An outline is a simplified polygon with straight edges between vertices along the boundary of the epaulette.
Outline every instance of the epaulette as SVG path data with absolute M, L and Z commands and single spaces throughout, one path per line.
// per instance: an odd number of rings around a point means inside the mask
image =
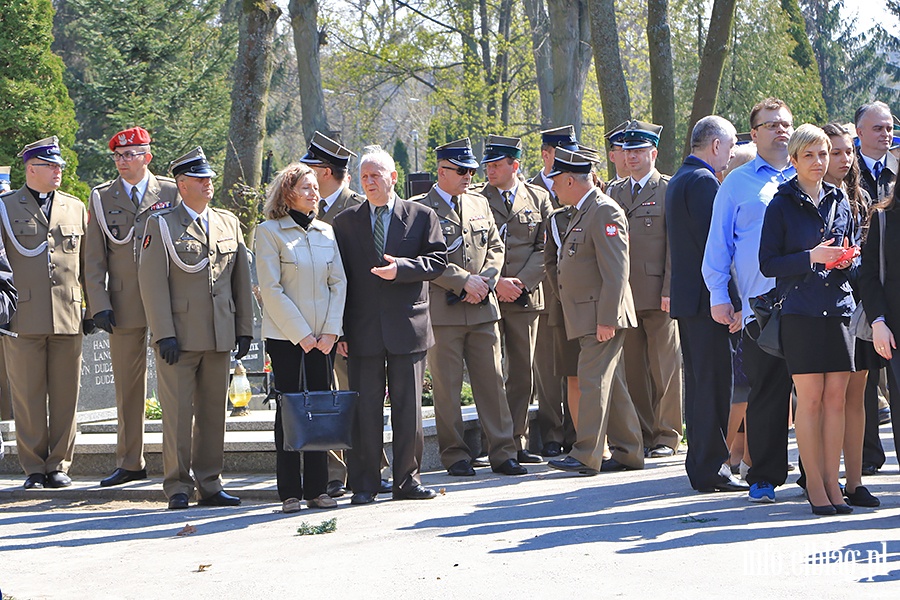
M 539 185 L 531 183 L 531 181 L 524 181 L 526 182 L 521 182 L 525 187 L 528 190 L 538 194 L 545 194 L 550 199 L 550 192 L 543 187 Z
M 164 181 L 166 182 L 175 184 L 176 180 L 173 178 L 167 176 L 155 175 L 153 176 L 159 181 Z
M 78 201 L 79 203 L 83 203 L 83 201 L 79 198 L 78 197 L 58 189 L 54 192 L 56 193 L 74 200 Z
M 238 217 L 233 213 L 223 208 L 214 207 L 210 206 L 209 208 L 214 211 L 223 216 L 226 216 L 234 219 L 235 220 L 239 221 Z
M 111 186 L 115 181 L 115 179 L 107 181 L 106 181 L 94 187 L 92 191 L 97 191 L 99 192 Z
M 660 179 L 661 179 L 668 182 L 671 178 L 671 175 L 660 174 Z
M 481 182 L 472 184 L 471 183 L 467 189 L 468 192 L 472 192 L 481 194 L 490 182 L 484 181 L 486 182 Z
M 408 201 L 413 202 L 417 202 L 425 198 L 428 194 L 429 193 L 423 193 L 425 194 L 420 194 L 413 196 L 408 199 Z

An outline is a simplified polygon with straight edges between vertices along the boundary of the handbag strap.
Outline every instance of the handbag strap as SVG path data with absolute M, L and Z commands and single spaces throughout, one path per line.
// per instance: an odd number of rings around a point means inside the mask
M 309 392 L 308 388 L 306 371 L 305 366 L 305 358 L 306 352 L 301 353 L 300 378 L 300 388 L 305 393 Z M 329 389 L 332 391 L 336 391 L 336 387 L 334 379 L 334 374 L 331 353 L 325 355 L 329 382 Z

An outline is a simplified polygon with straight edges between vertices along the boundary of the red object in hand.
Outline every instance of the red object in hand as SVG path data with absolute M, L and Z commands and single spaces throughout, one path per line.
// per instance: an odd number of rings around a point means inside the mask
M 833 269 L 839 264 L 845 261 L 852 260 L 858 256 L 860 252 L 860 248 L 857 246 L 851 246 L 846 248 L 840 257 L 834 261 L 825 264 L 825 269 Z

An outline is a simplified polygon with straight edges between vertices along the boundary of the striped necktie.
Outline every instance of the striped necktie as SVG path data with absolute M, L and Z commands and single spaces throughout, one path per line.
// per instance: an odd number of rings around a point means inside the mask
M 379 256 L 383 255 L 385 243 L 385 226 L 383 216 L 387 211 L 387 206 L 378 206 L 375 210 L 375 220 L 373 234 L 376 249 Z

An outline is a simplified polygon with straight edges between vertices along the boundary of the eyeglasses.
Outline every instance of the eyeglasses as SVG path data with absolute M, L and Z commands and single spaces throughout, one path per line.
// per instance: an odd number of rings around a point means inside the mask
M 466 174 L 473 175 L 476 173 L 477 169 L 458 166 L 456 167 L 442 166 L 439 168 L 455 171 L 458 175 L 463 176 L 468 175 Z
M 65 165 L 63 165 L 56 163 L 35 163 L 31 166 L 38 167 L 48 167 L 52 170 L 57 170 L 57 169 L 61 171 L 65 169 Z
M 114 162 L 122 161 L 129 162 L 133 161 L 137 156 L 141 156 L 147 154 L 147 152 L 133 152 L 129 151 L 124 153 L 112 152 L 110 156 Z
M 779 128 L 787 130 L 794 128 L 792 122 L 785 121 L 781 120 L 774 120 L 760 123 L 751 128 L 754 129 L 764 128 L 771 131 L 777 130 Z

